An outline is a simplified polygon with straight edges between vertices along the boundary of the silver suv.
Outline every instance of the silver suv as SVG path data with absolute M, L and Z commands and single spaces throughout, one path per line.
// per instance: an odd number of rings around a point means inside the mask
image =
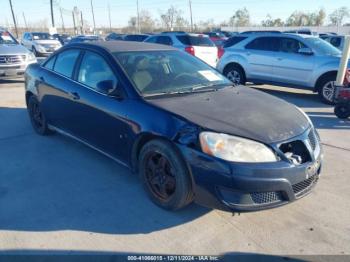
M 18 77 L 23 76 L 26 69 L 29 64 L 37 62 L 36 58 L 33 53 L 32 53 L 24 47 L 18 43 L 16 39 L 6 30 L 0 28 L 0 79 L 7 78 Z
M 58 49 L 62 46 L 60 42 L 51 35 L 49 33 L 41 32 L 25 32 L 22 37 L 22 45 L 23 45 L 33 52 L 36 56 L 48 56 Z
M 325 41 L 317 37 L 305 35 L 287 34 L 266 34 L 238 35 L 239 39 L 232 41 L 232 45 L 225 46 L 225 52 L 216 68 L 236 84 L 244 84 L 248 82 L 263 84 L 270 84 L 282 86 L 311 89 L 319 94 L 321 100 L 325 103 L 332 104 L 334 95 L 334 85 L 341 56 L 341 52 L 337 49 Z

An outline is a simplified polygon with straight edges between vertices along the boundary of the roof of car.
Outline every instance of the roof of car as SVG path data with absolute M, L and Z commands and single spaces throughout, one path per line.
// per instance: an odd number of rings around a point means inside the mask
M 71 46 L 75 45 L 76 46 L 96 46 L 101 47 L 113 53 L 114 52 L 119 52 L 140 51 L 147 51 L 168 50 L 177 50 L 177 49 L 170 46 L 142 42 L 124 41 L 96 41 L 96 42 L 73 44 Z

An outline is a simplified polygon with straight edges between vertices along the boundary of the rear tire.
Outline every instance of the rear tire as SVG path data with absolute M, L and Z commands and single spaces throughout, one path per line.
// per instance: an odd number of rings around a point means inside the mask
M 244 71 L 241 67 L 235 64 L 231 65 L 229 65 L 224 71 L 224 75 L 235 85 L 245 85 L 246 81 L 246 79 Z
M 188 169 L 184 161 L 173 145 L 165 140 L 155 139 L 145 144 L 141 150 L 139 157 L 139 172 L 144 188 L 153 202 L 157 205 L 168 210 L 177 210 L 183 208 L 192 202 L 193 198 L 193 195 L 190 176 Z
M 326 104 L 333 105 L 335 104 L 335 100 L 334 102 L 335 96 L 335 88 L 336 74 L 329 74 L 324 76 L 319 80 L 316 89 L 317 87 L 319 97 L 322 102 Z
M 335 106 L 334 111 L 335 115 L 340 119 L 346 119 L 350 117 L 350 104 L 348 103 L 340 103 Z
M 31 123 L 36 133 L 40 135 L 45 136 L 53 133 L 48 127 L 45 116 L 44 115 L 41 110 L 39 101 L 38 101 L 34 95 L 33 95 L 29 97 L 27 104 L 27 108 L 29 115 Z

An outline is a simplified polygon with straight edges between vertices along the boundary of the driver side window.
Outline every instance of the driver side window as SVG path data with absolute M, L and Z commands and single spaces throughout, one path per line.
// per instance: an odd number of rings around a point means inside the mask
M 113 86 L 116 86 L 117 82 L 117 79 L 114 73 L 110 67 L 107 63 L 101 56 L 96 54 L 92 52 L 87 51 L 84 55 L 83 59 L 82 59 L 79 71 L 78 78 L 78 82 L 79 82 L 95 90 L 98 90 L 97 85 L 99 82 L 109 80 L 113 81 Z
M 301 48 L 304 48 L 308 47 L 296 39 L 288 38 L 281 38 L 280 40 L 279 51 L 281 52 L 288 53 L 292 53 L 297 54 Z

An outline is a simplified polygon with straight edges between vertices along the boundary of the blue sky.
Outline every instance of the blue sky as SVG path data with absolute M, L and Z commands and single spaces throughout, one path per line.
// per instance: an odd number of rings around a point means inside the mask
M 229 18 L 236 9 L 246 7 L 250 12 L 252 22 L 257 23 L 266 18 L 266 14 L 270 14 L 274 18 L 279 17 L 285 20 L 294 10 L 313 11 L 323 7 L 329 15 L 335 9 L 342 6 L 346 6 L 350 8 L 350 0 L 246 0 L 192 0 L 194 22 L 211 18 L 216 22 L 220 22 Z M 119 27 L 127 25 L 129 17 L 136 14 L 136 0 L 93 0 L 95 12 L 96 26 L 109 25 L 107 7 L 110 3 L 111 11 L 112 27 Z M 49 7 L 50 9 L 49 0 L 12 0 L 16 16 L 20 25 L 24 25 L 22 12 L 24 12 L 28 23 L 34 23 L 41 20 L 46 19 L 50 22 Z M 139 0 L 140 10 L 144 9 L 150 11 L 154 17 L 159 18 L 159 13 L 165 10 L 171 5 L 178 7 L 184 11 L 184 16 L 189 20 L 188 0 Z M 90 6 L 90 0 L 55 0 L 60 6 L 66 10 L 72 10 L 75 5 L 83 12 L 84 18 L 92 25 L 92 16 Z M 11 14 L 8 0 L 0 0 L 0 25 L 12 24 Z M 72 18 L 69 12 L 64 12 L 63 16 L 66 26 L 72 26 Z M 61 22 L 58 8 L 55 8 L 55 12 L 56 26 L 60 26 Z

